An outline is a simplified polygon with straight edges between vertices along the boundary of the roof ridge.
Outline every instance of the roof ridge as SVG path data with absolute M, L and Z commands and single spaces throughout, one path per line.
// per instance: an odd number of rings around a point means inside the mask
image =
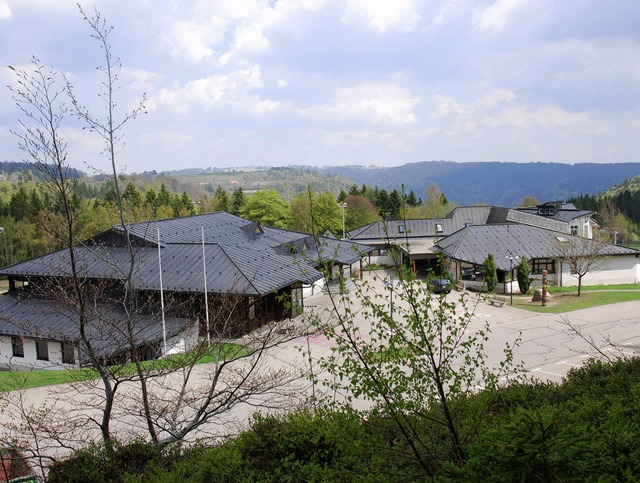
M 256 293 L 261 294 L 260 290 L 256 287 L 252 280 L 247 276 L 246 276 L 244 272 L 232 256 L 228 252 L 226 248 L 222 245 L 217 242 L 214 242 L 219 246 L 221 250 L 239 272 L 249 285 L 254 289 Z

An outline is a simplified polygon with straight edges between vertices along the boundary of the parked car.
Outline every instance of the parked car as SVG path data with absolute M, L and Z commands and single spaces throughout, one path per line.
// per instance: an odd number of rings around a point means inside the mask
M 448 279 L 432 279 L 428 285 L 430 290 L 434 293 L 447 293 L 451 292 L 451 281 Z

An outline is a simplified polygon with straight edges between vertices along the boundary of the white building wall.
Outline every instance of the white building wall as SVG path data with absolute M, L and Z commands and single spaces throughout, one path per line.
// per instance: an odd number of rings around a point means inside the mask
M 582 279 L 582 285 L 597 285 L 612 284 L 635 283 L 640 283 L 640 259 L 633 255 L 610 256 L 604 259 L 603 264 L 588 272 Z M 560 274 L 561 286 L 578 286 L 578 277 L 571 274 L 567 263 L 563 262 Z
M 30 369 L 47 369 L 52 368 L 63 369 L 77 367 L 74 365 L 62 363 L 62 346 L 60 342 L 52 341 L 47 341 L 48 345 L 48 360 L 39 360 L 37 356 L 35 340 L 26 338 L 23 341 L 24 357 L 13 357 L 12 338 L 8 336 L 0 336 L 0 368 Z M 77 350 L 74 355 L 77 362 Z
M 199 340 L 198 333 L 199 335 L 199 320 L 196 320 L 191 327 L 189 327 L 179 334 L 172 337 L 167 338 L 167 355 L 178 354 L 186 352 L 194 348 L 198 344 Z

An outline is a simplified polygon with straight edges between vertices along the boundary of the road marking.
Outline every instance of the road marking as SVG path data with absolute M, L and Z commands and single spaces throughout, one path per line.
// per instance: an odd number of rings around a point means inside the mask
M 565 361 L 558 362 L 555 364 L 560 365 L 568 365 L 574 367 L 582 367 L 582 365 L 578 364 L 574 364 L 569 362 L 565 360 Z
M 565 376 L 561 374 L 557 374 L 552 372 L 546 371 L 541 368 L 537 368 L 535 369 L 534 369 L 530 372 L 538 372 L 551 375 L 562 378 L 565 377 Z
M 605 351 L 603 352 L 613 352 L 617 354 L 623 354 L 627 356 L 633 356 L 637 355 L 636 352 L 627 352 L 618 348 L 608 348 L 603 350 Z

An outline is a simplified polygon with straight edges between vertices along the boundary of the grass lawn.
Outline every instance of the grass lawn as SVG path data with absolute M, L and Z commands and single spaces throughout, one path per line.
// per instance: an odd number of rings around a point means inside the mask
M 549 289 L 550 296 L 545 307 L 542 306 L 540 302 L 531 302 L 532 295 L 518 295 L 514 294 L 514 307 L 520 308 L 541 313 L 562 313 L 597 306 L 629 301 L 640 300 L 640 285 L 634 284 L 627 284 L 625 285 L 608 285 L 586 286 L 582 287 L 582 293 L 579 298 L 577 294 L 577 287 L 553 287 Z
M 25 371 L 0 371 L 0 393 L 18 389 L 24 389 L 96 379 L 100 376 L 95 370 L 87 368 L 76 369 L 48 370 L 44 369 Z M 172 366 L 179 367 L 184 360 L 185 355 L 176 355 L 169 358 L 142 362 L 146 370 L 166 369 Z M 228 360 L 248 354 L 246 349 L 236 344 L 223 344 L 221 356 Z M 199 358 L 195 364 L 211 363 L 215 360 L 212 352 Z M 127 364 L 118 369 L 119 374 L 133 374 L 135 369 L 133 364 Z

